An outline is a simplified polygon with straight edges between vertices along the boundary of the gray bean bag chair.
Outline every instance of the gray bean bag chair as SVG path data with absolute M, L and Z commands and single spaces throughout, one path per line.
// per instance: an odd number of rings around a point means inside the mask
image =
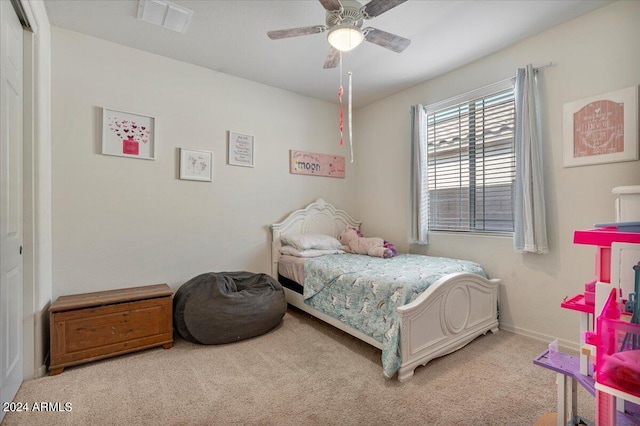
M 224 272 L 216 273 L 210 272 L 195 277 L 182 285 L 174 295 L 173 305 L 174 327 L 181 337 L 191 342 L 203 344 L 220 344 L 233 342 L 261 335 L 277 326 L 281 321 L 287 308 L 287 304 L 281 284 L 269 275 L 246 272 Z

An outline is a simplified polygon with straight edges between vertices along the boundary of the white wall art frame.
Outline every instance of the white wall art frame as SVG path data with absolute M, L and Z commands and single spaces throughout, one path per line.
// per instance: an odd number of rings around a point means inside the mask
M 212 169 L 213 153 L 208 151 L 196 150 L 180 148 L 180 179 L 184 180 L 207 181 L 212 181 Z
M 102 154 L 150 160 L 154 160 L 156 152 L 155 141 L 155 117 L 135 113 L 116 110 L 107 108 L 103 108 L 102 131 Z
M 563 104 L 563 167 L 569 167 L 616 162 L 639 160 L 638 139 L 638 85 Z
M 228 133 L 228 164 L 231 165 L 249 167 L 254 167 L 254 136 L 230 131 Z

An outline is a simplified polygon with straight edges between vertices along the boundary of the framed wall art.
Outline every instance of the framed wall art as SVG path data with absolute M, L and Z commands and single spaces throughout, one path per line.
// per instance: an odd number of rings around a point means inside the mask
M 180 148 L 180 179 L 184 180 L 207 181 L 212 181 L 212 165 L 213 153 L 208 151 L 194 150 L 190 149 Z
M 250 135 L 242 134 L 230 131 L 228 133 L 228 164 L 231 165 L 249 167 L 254 167 L 254 137 Z
M 142 159 L 155 160 L 155 118 L 150 116 L 104 108 L 103 109 L 102 134 L 102 154 Z
M 295 150 L 290 150 L 290 174 L 297 174 L 341 178 L 345 178 L 345 157 L 321 154 Z
M 638 85 L 627 88 L 563 104 L 563 167 L 569 167 L 637 160 L 639 156 L 638 141 Z

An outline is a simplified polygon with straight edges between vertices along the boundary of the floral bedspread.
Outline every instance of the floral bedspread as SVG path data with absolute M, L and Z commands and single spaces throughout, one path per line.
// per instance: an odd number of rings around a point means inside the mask
M 355 254 L 336 254 L 310 259 L 305 263 L 304 298 L 306 304 L 333 317 L 373 338 L 382 344 L 382 361 L 384 377 L 391 379 L 401 365 L 398 318 L 396 308 L 412 301 L 433 283 L 446 274 L 457 272 L 468 272 L 487 277 L 482 267 L 475 262 L 446 258 L 407 254 L 394 257 L 388 259 Z

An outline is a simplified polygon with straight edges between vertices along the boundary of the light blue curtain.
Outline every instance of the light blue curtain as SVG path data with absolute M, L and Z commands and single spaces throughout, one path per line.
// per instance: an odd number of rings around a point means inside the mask
M 412 221 L 410 242 L 416 244 L 428 244 L 428 186 L 427 163 L 426 122 L 426 115 L 423 105 L 414 105 L 411 110 L 412 116 L 412 182 L 411 186 L 412 198 Z
M 548 253 L 545 209 L 543 171 L 543 160 L 539 100 L 535 68 L 530 64 L 517 70 L 515 89 L 516 115 L 515 138 L 516 173 L 515 187 L 514 232 L 514 247 L 516 251 L 543 254 Z

